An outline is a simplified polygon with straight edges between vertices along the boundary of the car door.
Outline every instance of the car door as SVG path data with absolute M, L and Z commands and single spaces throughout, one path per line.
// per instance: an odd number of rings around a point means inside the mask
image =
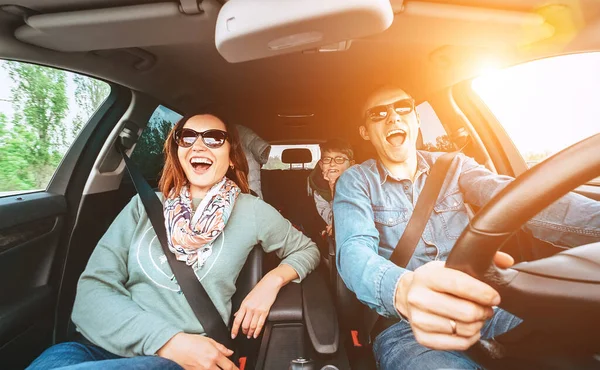
M 4 369 L 23 368 L 46 347 L 53 343 L 54 338 L 56 309 L 70 237 L 87 177 L 104 141 L 127 107 L 130 97 L 128 90 L 96 79 L 48 67 L 15 61 L 0 61 L 0 280 L 0 366 Z

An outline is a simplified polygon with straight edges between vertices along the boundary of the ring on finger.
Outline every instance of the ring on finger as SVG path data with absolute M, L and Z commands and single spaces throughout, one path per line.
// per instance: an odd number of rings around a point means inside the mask
M 451 319 L 450 320 L 450 324 L 452 331 L 452 335 L 457 335 L 457 325 L 456 321 L 455 321 Z

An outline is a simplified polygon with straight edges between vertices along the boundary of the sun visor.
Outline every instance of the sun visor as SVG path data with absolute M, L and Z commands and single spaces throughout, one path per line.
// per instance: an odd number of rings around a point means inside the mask
M 392 24 L 394 16 L 390 0 L 306 0 L 302 1 L 282 0 L 278 1 L 268 0 L 230 0 L 221 9 L 218 16 L 215 33 L 216 46 L 220 54 L 229 62 L 233 63 L 263 58 L 316 48 L 383 32 Z
M 218 5 L 206 0 L 203 4 L 204 12 L 197 14 L 184 14 L 177 3 L 169 2 L 77 11 L 35 15 L 26 19 L 26 25 L 19 27 L 15 32 L 15 37 L 21 41 L 46 48 L 66 52 L 74 52 L 160 45 L 198 42 L 213 35 L 214 21 L 218 12 Z

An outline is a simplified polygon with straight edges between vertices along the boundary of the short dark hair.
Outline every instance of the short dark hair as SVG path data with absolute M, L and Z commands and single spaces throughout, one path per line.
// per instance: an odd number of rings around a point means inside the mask
M 340 152 L 346 155 L 349 160 L 353 160 L 354 152 L 351 146 L 348 142 L 343 139 L 337 138 L 328 140 L 328 141 L 319 145 L 322 154 L 327 151 L 332 152 L 330 151 L 335 151 Z

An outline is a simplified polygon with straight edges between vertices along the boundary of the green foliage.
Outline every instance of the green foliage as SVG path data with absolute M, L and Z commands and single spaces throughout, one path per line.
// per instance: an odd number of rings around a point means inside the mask
M 7 62 L 5 66 L 14 85 L 11 91 L 11 99 L 15 113 L 12 122 L 11 130 L 7 130 L 6 116 L 3 117 L 0 131 L 2 144 L 0 151 L 0 191 L 30 190 L 44 188 L 47 184 L 61 158 L 66 145 L 65 141 L 66 133 L 62 122 L 66 116 L 68 108 L 66 73 L 62 71 L 38 66 L 15 62 Z
M 8 119 L 6 115 L 4 113 L 0 112 L 0 147 L 2 147 L 4 143 L 3 139 L 4 139 L 7 132 L 7 125 Z
M 264 165 L 263 165 L 262 169 L 269 170 L 282 170 L 289 169 L 291 165 L 282 162 L 280 157 L 278 156 L 274 156 L 269 158 L 268 162 Z
M 163 118 L 158 118 L 154 117 L 148 124 L 137 143 L 132 155 L 132 159 L 138 166 L 141 170 L 145 178 L 149 180 L 158 180 L 164 164 L 164 156 L 163 149 L 164 143 L 174 123 Z
M 75 94 L 75 99 L 81 111 L 76 116 L 73 123 L 73 132 L 77 134 L 80 132 L 83 125 L 94 113 L 110 93 L 110 86 L 106 83 L 83 76 L 76 75 L 72 78 L 76 85 Z
M 551 151 L 547 150 L 543 152 L 527 152 L 522 155 L 529 166 L 530 167 L 543 161 L 547 158 L 551 156 L 553 154 Z
M 10 121 L 5 114 L 0 113 L 0 192 L 25 191 L 45 188 L 49 182 L 65 153 L 82 126 L 108 94 L 110 87 L 105 83 L 80 76 L 73 78 L 76 88 L 76 102 L 80 107 L 81 115 L 72 122 L 65 122 L 69 111 L 69 100 L 67 94 L 68 76 L 66 72 L 52 68 L 17 62 L 6 62 L 2 64 L 12 81 L 11 98 L 13 113 Z

